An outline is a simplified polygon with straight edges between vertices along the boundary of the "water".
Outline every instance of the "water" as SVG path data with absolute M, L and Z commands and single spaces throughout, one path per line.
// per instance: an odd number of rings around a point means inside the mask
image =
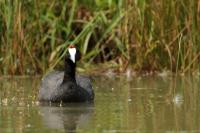
M 133 77 L 133 79 L 126 79 L 126 77 L 118 77 L 114 78 L 102 77 L 98 77 L 94 78 L 94 85 L 96 97 L 95 98 L 94 104 L 85 103 L 81 104 L 53 104 L 41 105 L 37 100 L 38 88 L 40 81 L 40 77 L 24 77 L 0 78 L 0 133 L 14 132 L 18 133 L 25 132 L 46 132 L 51 133 L 58 132 L 83 132 L 92 133 L 101 132 L 108 133 L 123 133 L 130 132 L 153 133 L 164 132 L 168 133 L 181 132 L 200 132 L 200 104 L 199 100 L 200 90 L 200 81 L 199 77 L 186 76 L 182 77 L 166 77 L 152 76 L 150 77 Z

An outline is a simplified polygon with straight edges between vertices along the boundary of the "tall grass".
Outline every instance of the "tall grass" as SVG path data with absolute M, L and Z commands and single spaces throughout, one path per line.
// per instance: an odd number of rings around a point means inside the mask
M 200 48 L 200 15 L 200 1 L 194 0 L 188 2 L 187 0 L 177 1 L 172 0 L 160 1 L 137 0 L 133 1 L 129 0 L 126 4 L 126 8 L 129 9 L 126 18 L 127 19 L 124 23 L 125 34 L 124 37 L 126 41 L 126 45 L 130 45 L 131 49 L 130 51 L 133 55 L 131 56 L 132 60 L 136 63 L 135 68 L 141 70 L 141 69 L 156 70 L 169 69 L 172 71 L 178 71 L 185 72 L 190 71 L 199 70 Z
M 85 0 L 59 0 L 48 1 L 30 0 L 31 1 L 21 0 L 16 1 L 8 0 L 0 0 L 0 74 L 32 74 L 45 72 L 48 69 L 53 69 L 61 63 L 66 51 L 67 45 L 72 44 L 77 45 L 83 54 L 82 63 L 86 66 L 98 63 L 110 64 L 109 67 L 114 67 L 120 71 L 125 71 L 128 65 L 135 70 L 142 71 L 167 70 L 185 72 L 195 72 L 199 70 L 200 50 L 200 0 L 192 0 L 189 2 L 186 0 L 179 1 L 171 0 L 154 1 L 144 0 L 117 0 L 101 1 L 97 0 L 93 1 Z

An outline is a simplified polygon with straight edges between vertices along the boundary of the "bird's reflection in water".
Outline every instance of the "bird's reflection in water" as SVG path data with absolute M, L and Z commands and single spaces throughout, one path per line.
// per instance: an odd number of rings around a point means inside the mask
M 49 106 L 50 105 L 44 105 L 40 106 L 40 113 L 44 122 L 44 125 L 49 128 L 54 129 L 64 130 L 66 132 L 76 132 L 77 127 L 79 127 L 85 123 L 90 118 L 92 114 L 94 109 L 94 105 L 90 103 L 69 103 L 71 104 L 66 104 L 61 107 L 57 105 L 53 105 Z

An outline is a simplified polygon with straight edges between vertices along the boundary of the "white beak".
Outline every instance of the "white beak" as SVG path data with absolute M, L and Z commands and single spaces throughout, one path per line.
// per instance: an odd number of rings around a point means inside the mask
M 70 48 L 68 50 L 70 55 L 70 59 L 74 62 L 72 63 L 75 63 L 75 58 L 76 52 L 76 48 Z

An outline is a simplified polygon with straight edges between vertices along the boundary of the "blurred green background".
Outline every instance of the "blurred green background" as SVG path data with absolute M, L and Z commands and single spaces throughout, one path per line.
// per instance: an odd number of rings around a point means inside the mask
M 144 0 L 50 0 L 0 0 L 0 74 L 15 74 L 19 75 L 24 74 L 32 75 L 37 74 L 41 74 L 56 67 L 62 66 L 63 58 L 69 44 L 74 44 L 79 48 L 83 55 L 79 67 L 83 71 L 94 71 L 106 69 L 112 69 L 116 72 L 125 72 L 127 68 L 131 69 L 138 72 L 145 71 L 160 71 L 169 70 L 173 72 L 180 72 L 182 73 L 191 72 L 195 73 L 200 71 L 200 0 Z

